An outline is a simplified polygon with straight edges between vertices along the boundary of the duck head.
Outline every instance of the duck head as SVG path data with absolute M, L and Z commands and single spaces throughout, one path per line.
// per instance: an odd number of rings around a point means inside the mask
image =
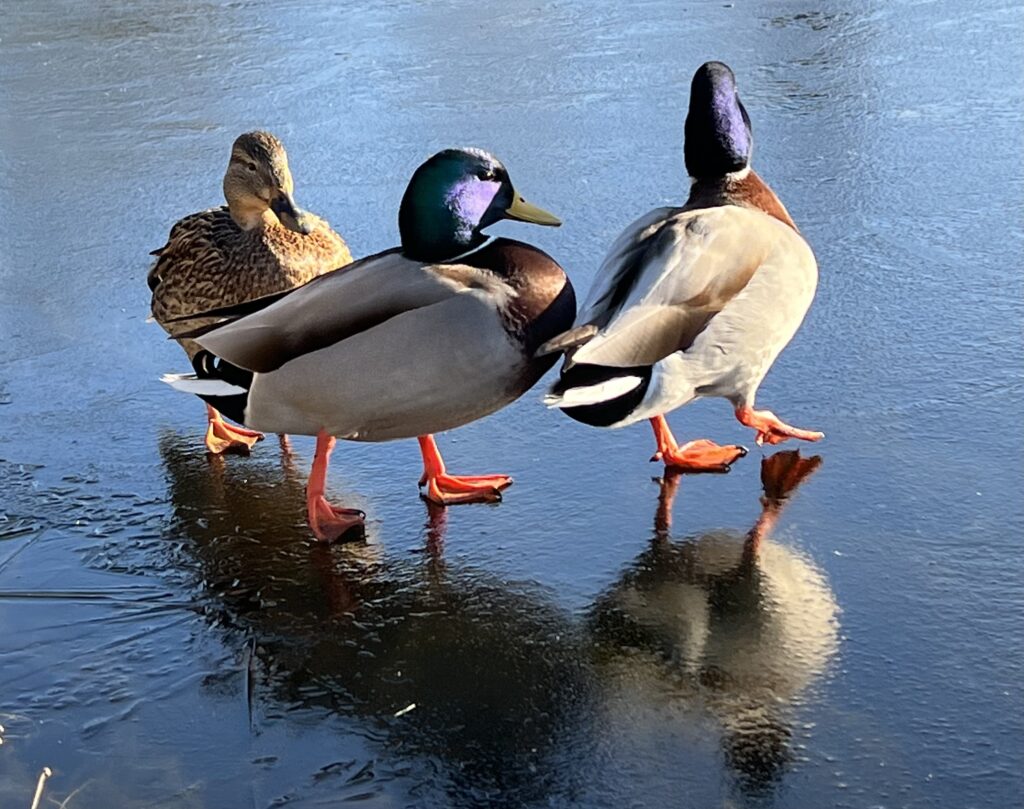
M 688 173 L 693 179 L 713 178 L 740 171 L 749 167 L 753 139 L 749 116 L 739 98 L 734 73 L 725 63 L 712 61 L 704 64 L 696 72 L 692 81 L 688 115 L 686 119 L 684 153 Z
M 482 149 L 446 149 L 431 157 L 414 172 L 402 201 L 399 214 L 399 225 L 403 253 L 410 258 L 423 261 L 441 261 L 455 257 L 482 244 L 486 238 L 480 231 L 502 219 L 512 219 L 547 226 L 559 226 L 560 220 L 548 212 L 527 202 L 512 186 L 507 170 L 498 159 Z
M 306 234 L 312 231 L 308 216 L 296 206 L 293 197 L 294 185 L 284 147 L 276 137 L 268 132 L 254 131 L 239 136 L 233 144 L 230 161 L 222 184 L 232 219 L 244 230 L 250 230 L 263 224 L 268 211 L 273 212 L 280 224 L 293 231 Z

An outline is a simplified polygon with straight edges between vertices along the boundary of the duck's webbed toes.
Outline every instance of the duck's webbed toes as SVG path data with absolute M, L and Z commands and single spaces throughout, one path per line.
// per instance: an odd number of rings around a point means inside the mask
M 823 432 L 803 429 L 794 427 L 782 421 L 770 411 L 766 410 L 756 411 L 749 407 L 744 407 L 736 409 L 736 417 L 744 425 L 753 428 L 756 432 L 756 441 L 758 445 L 768 444 L 775 445 L 792 438 L 812 442 L 816 442 L 825 437 Z
M 255 444 L 264 439 L 264 435 L 259 432 L 229 424 L 222 419 L 218 413 L 210 408 L 211 414 L 208 419 L 208 427 L 205 438 L 205 442 L 208 452 L 216 455 L 230 453 L 247 455 Z
M 662 461 L 668 468 L 680 471 L 695 473 L 701 472 L 724 473 L 729 471 L 732 463 L 748 454 L 746 448 L 738 445 L 719 445 L 707 439 L 698 439 L 676 447 L 664 447 L 658 450 L 650 460 L 655 461 Z
M 477 502 L 497 502 L 501 500 L 501 492 L 514 483 L 509 475 L 487 475 L 459 476 L 442 473 L 421 479 L 421 485 L 426 487 L 421 496 L 432 502 L 442 505 Z
M 308 499 L 308 519 L 310 528 L 317 539 L 322 542 L 331 543 L 338 541 L 351 532 L 362 532 L 365 527 L 365 513 L 358 509 L 343 508 L 334 506 L 322 496 L 314 495 Z

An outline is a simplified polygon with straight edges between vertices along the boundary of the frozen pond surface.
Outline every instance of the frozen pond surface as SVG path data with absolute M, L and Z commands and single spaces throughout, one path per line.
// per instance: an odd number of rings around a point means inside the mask
M 357 800 L 366 807 L 1020 807 L 1024 764 L 1024 498 L 1022 321 L 1024 237 L 1024 11 L 1008 0 L 975 3 L 699 2 L 364 3 L 360 12 L 331 2 L 46 2 L 5 2 L 0 19 L 0 753 L 0 806 L 28 806 L 41 767 L 54 768 L 46 797 L 87 807 L 317 807 Z M 155 381 L 187 362 L 146 318 L 148 256 L 180 215 L 217 203 L 230 141 L 246 128 L 269 127 L 288 146 L 300 204 L 328 217 L 360 256 L 395 244 L 397 206 L 412 168 L 437 148 L 474 143 L 498 153 L 527 197 L 566 219 L 558 232 L 512 224 L 500 228 L 548 249 L 584 289 L 613 236 L 642 211 L 686 197 L 680 142 L 691 71 L 710 57 L 730 62 L 755 125 L 755 166 L 780 194 L 818 255 L 823 280 L 807 323 L 762 387 L 763 405 L 829 437 L 803 454 L 823 459 L 754 547 L 748 534 L 762 516 L 761 453 L 753 452 L 728 474 L 652 483 L 650 430 L 594 431 L 542 408 L 539 387 L 504 412 L 439 439 L 453 469 L 510 472 L 518 481 L 501 504 L 430 512 L 416 496 L 416 444 L 339 445 L 329 484 L 334 499 L 368 511 L 367 544 L 314 548 L 303 524 L 302 490 L 313 444 L 298 438 L 292 467 L 270 439 L 249 458 L 207 459 L 201 449 L 202 407 Z M 678 435 L 750 442 L 724 403 L 711 401 L 671 416 Z

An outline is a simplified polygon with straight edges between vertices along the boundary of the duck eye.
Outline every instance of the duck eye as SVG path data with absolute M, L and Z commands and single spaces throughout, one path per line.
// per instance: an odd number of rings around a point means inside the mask
M 496 179 L 496 172 L 491 169 L 482 169 L 478 171 L 477 176 L 480 180 L 485 181 L 492 181 Z
M 254 162 L 249 162 L 247 165 L 247 169 L 251 172 L 255 173 L 257 170 L 257 166 Z

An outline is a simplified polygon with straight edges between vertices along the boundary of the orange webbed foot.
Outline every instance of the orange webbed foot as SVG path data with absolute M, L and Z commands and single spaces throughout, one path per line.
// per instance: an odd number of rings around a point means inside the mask
M 797 428 L 783 422 L 769 410 L 756 411 L 748 407 L 736 409 L 736 417 L 744 425 L 753 428 L 756 432 L 756 441 L 758 445 L 768 444 L 775 445 L 792 438 L 812 442 L 816 442 L 824 438 L 824 433 Z
M 329 543 L 340 540 L 348 533 L 357 529 L 361 532 L 364 527 L 365 514 L 362 510 L 335 507 L 324 497 L 327 470 L 330 456 L 336 442 L 335 438 L 322 429 L 318 433 L 313 465 L 306 491 L 308 526 L 319 541 Z
M 514 482 L 509 475 L 481 475 L 459 476 L 448 474 L 434 439 L 430 434 L 418 437 L 424 465 L 424 470 L 419 482 L 420 486 L 426 489 L 420 495 L 429 501 L 441 505 L 480 502 L 497 502 L 501 500 L 501 492 Z
M 678 471 L 696 473 L 702 472 L 725 473 L 729 471 L 732 463 L 748 454 L 746 448 L 738 445 L 719 445 L 707 439 L 698 439 L 676 447 L 665 447 L 659 450 L 652 456 L 651 461 L 663 461 L 668 468 Z
M 358 530 L 362 532 L 365 527 L 365 514 L 362 510 L 336 507 L 331 504 L 323 496 L 315 495 L 308 498 L 307 502 L 309 526 L 313 533 L 319 541 L 329 543 L 336 542 L 350 532 Z
M 421 478 L 420 485 L 426 487 L 421 496 L 432 502 L 443 505 L 478 502 L 497 502 L 501 500 L 501 492 L 513 484 L 512 477 L 505 475 L 485 475 L 459 476 L 441 473 Z
M 680 472 L 697 473 L 705 472 L 720 473 L 728 472 L 732 463 L 746 455 L 747 451 L 744 447 L 736 445 L 721 446 L 707 439 L 694 440 L 680 446 L 673 435 L 664 416 L 660 415 L 650 419 L 657 445 L 657 450 L 650 461 L 663 461 L 668 469 Z
M 260 432 L 228 424 L 217 413 L 216 417 L 210 419 L 205 439 L 205 443 L 209 453 L 216 455 L 231 453 L 247 455 L 255 444 L 264 439 L 264 435 Z

